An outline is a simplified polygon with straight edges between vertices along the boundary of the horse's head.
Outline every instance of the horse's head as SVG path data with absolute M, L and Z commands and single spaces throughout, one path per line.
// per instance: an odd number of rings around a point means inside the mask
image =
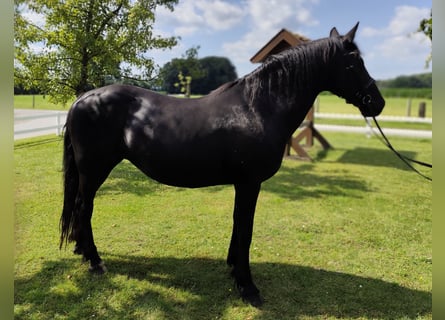
M 339 61 L 335 67 L 334 85 L 331 91 L 335 94 L 345 99 L 347 103 L 351 103 L 360 109 L 361 113 L 365 116 L 378 116 L 384 107 L 385 101 L 375 83 L 374 79 L 370 76 L 365 67 L 364 62 L 360 55 L 358 48 L 354 43 L 354 38 L 358 27 L 358 23 L 345 35 L 341 36 L 334 26 L 330 33 L 330 37 L 338 37 L 343 43 L 343 51 Z

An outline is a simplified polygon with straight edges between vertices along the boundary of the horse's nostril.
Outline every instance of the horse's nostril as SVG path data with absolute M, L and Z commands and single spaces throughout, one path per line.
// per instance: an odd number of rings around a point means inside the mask
M 364 105 L 368 105 L 371 104 L 372 100 L 371 96 L 368 94 L 364 96 L 362 100 L 362 102 Z

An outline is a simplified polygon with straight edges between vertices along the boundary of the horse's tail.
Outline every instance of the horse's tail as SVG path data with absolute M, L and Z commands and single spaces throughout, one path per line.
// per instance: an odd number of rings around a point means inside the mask
M 64 198 L 63 209 L 60 221 L 60 229 L 61 233 L 60 240 L 60 248 L 69 241 L 73 240 L 73 227 L 75 219 L 74 213 L 75 211 L 75 205 L 79 184 L 79 173 L 75 162 L 73 146 L 72 146 L 70 134 L 68 126 L 69 122 L 69 116 L 68 114 L 67 124 L 65 129 L 64 138 L 63 168 L 64 175 L 63 179 L 64 189 Z

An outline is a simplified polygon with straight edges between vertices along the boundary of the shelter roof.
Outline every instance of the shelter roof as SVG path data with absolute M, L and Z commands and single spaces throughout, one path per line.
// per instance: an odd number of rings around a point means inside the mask
M 298 34 L 290 32 L 288 29 L 283 28 L 256 53 L 250 60 L 253 63 L 261 63 L 270 55 L 278 53 L 290 47 L 298 45 L 303 42 L 309 41 L 310 39 Z

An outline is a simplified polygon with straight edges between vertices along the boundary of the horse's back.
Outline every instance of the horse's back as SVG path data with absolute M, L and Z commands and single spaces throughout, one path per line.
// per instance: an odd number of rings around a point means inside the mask
M 79 141 L 79 145 L 93 154 L 119 157 L 128 159 L 147 175 L 163 183 L 176 186 L 195 187 L 233 183 L 237 180 L 256 178 L 261 181 L 275 172 L 281 160 L 282 150 L 273 153 L 276 146 L 265 144 L 263 121 L 260 116 L 246 104 L 238 89 L 222 90 L 199 99 L 182 99 L 165 96 L 149 90 L 130 86 L 112 85 L 88 92 L 78 99 L 70 111 L 72 120 L 71 126 Z M 264 173 L 258 175 L 259 170 Z

